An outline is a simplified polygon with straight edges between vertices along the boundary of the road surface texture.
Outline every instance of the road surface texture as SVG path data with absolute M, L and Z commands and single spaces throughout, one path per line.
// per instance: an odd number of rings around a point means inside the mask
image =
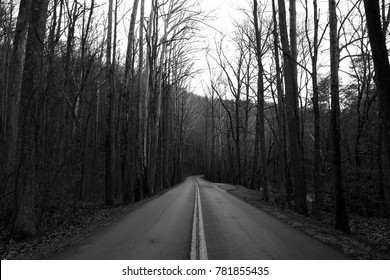
M 206 181 L 199 177 L 189 177 L 183 183 L 157 198 L 150 201 L 122 218 L 58 253 L 52 256 L 53 259 L 107 259 L 111 260 L 120 259 L 207 259 L 280 259 L 284 260 L 301 259 L 348 259 L 348 256 L 284 223 L 239 199 L 212 183 Z
M 135 260 L 160 259 L 188 259 L 190 251 L 194 200 L 194 184 L 192 179 L 188 179 L 177 187 L 136 209 L 125 216 L 86 238 L 67 248 L 58 254 L 53 256 L 53 259 L 91 259 L 124 260 L 131 259 Z

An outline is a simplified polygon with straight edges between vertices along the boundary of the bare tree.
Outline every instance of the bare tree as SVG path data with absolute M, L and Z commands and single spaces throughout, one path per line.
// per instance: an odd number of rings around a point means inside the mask
M 106 153 L 105 190 L 105 201 L 106 205 L 113 205 L 112 189 L 115 183 L 115 116 L 114 106 L 115 100 L 114 94 L 115 95 L 113 83 L 113 69 L 111 61 L 112 57 L 112 32 L 113 0 L 109 0 L 108 16 L 107 37 L 106 60 L 106 79 L 108 86 L 107 104 L 106 121 L 106 145 L 105 149 Z
M 279 173 L 281 185 L 285 187 L 281 189 L 282 191 L 282 196 L 285 197 L 283 200 L 287 200 L 287 204 L 290 209 L 291 207 L 291 199 L 292 195 L 291 182 L 289 174 L 289 170 L 286 165 L 287 159 L 286 139 L 285 126 L 285 100 L 282 82 L 282 76 L 280 64 L 279 51 L 278 26 L 276 6 L 275 4 L 275 0 L 272 0 L 273 20 L 273 44 L 274 54 L 276 73 L 276 85 L 278 97 L 277 117 L 278 125 L 278 143 L 279 157 L 280 161 L 279 168 L 280 172 Z
M 265 139 L 264 111 L 264 89 L 262 55 L 262 46 L 261 37 L 258 19 L 258 5 L 257 0 L 253 0 L 253 16 L 254 28 L 256 40 L 256 55 L 258 71 L 257 80 L 257 102 L 256 121 L 255 154 L 253 166 L 252 179 L 256 185 L 259 181 L 260 185 L 263 190 L 262 194 L 265 201 L 269 201 L 268 178 L 267 173 L 267 169 Z M 260 181 L 256 179 L 258 170 L 257 169 L 258 153 L 260 153 L 261 171 L 261 176 Z
M 43 44 L 45 33 L 48 4 L 48 0 L 42 0 L 31 3 L 30 14 L 27 15 L 30 19 L 28 30 L 25 54 L 25 64 L 21 86 L 20 107 L 18 121 L 19 130 L 18 134 L 18 151 L 15 187 L 15 219 L 12 230 L 12 235 L 17 238 L 27 237 L 36 233 L 35 222 L 35 201 L 36 169 L 37 156 L 36 145 L 34 141 L 35 126 L 34 119 L 36 118 L 37 96 L 40 91 L 40 85 L 42 78 Z
M 331 74 L 331 112 L 332 148 L 333 156 L 332 160 L 333 166 L 332 184 L 335 195 L 335 228 L 346 232 L 350 232 L 345 203 L 343 180 L 341 161 L 341 152 L 340 143 L 341 139 L 340 130 L 340 121 L 339 86 L 339 78 L 338 74 L 339 68 L 339 46 L 337 30 L 336 0 L 329 0 L 329 13 L 330 35 L 330 52 Z
M 6 160 L 4 178 L 2 178 L 3 186 L 8 186 L 9 191 L 15 188 L 16 179 L 17 173 L 16 174 L 17 154 L 17 145 L 19 134 L 19 119 L 20 103 L 22 87 L 23 69 L 25 61 L 28 28 L 30 23 L 31 0 L 25 0 L 20 3 L 18 18 L 16 25 L 15 34 L 13 42 L 13 48 L 10 60 L 11 60 L 9 72 L 11 73 L 9 76 L 9 91 L 7 96 L 9 109 L 7 111 L 7 125 L 6 130 L 8 133 L 6 139 L 6 145 L 7 149 L 6 154 Z
M 390 71 L 390 65 L 388 57 L 388 53 L 385 34 L 389 25 L 389 16 L 386 20 L 384 10 L 384 3 L 382 9 L 383 23 L 383 27 L 381 26 L 380 17 L 379 2 L 378 0 L 372 1 L 365 1 L 364 2 L 366 14 L 368 34 L 371 46 L 375 70 L 375 77 L 374 79 L 376 84 L 379 97 L 379 102 L 380 106 L 379 110 L 380 122 L 380 126 L 378 134 L 378 168 L 379 178 L 383 180 L 383 175 L 382 166 L 379 153 L 382 149 L 382 138 L 384 141 L 387 154 L 387 158 L 390 166 L 390 82 L 388 78 Z M 380 182 L 380 196 L 382 200 L 386 201 L 383 182 Z
M 141 189 L 136 186 L 137 176 L 136 160 L 137 142 L 138 134 L 136 130 L 138 123 L 138 118 L 137 113 L 139 94 L 137 91 L 135 79 L 135 58 L 134 54 L 135 46 L 135 36 L 136 16 L 137 16 L 139 0 L 134 0 L 130 21 L 128 36 L 126 59 L 124 73 L 124 85 L 125 89 L 124 94 L 124 120 L 123 127 L 122 144 L 124 148 L 122 156 L 122 169 L 123 183 L 122 187 L 123 197 L 123 204 L 127 205 L 131 202 L 132 196 L 134 191 L 134 199 L 137 200 L 142 199 Z
M 384 137 L 386 149 L 388 154 L 387 156 L 390 163 L 390 81 L 387 76 L 390 72 L 390 66 L 387 51 L 385 36 L 386 28 L 388 23 L 384 25 L 384 29 L 382 29 L 380 19 L 379 0 L 368 1 L 366 0 L 364 2 L 366 13 L 368 33 L 370 41 L 375 70 L 375 83 L 376 83 L 380 101 L 380 108 L 382 116 L 382 123 L 385 137 Z
M 18 141 L 20 133 L 20 121 L 21 99 L 22 92 L 23 70 L 26 55 L 27 33 L 29 28 L 30 20 L 31 0 L 26 0 L 20 2 L 19 12 L 17 20 L 12 50 L 9 67 L 9 91 L 7 96 L 9 109 L 7 110 L 6 145 L 6 162 L 2 180 L 2 185 L 5 186 L 5 192 L 14 192 L 14 208 L 18 210 L 13 228 L 14 235 L 28 235 L 35 234 L 36 230 L 35 225 L 32 218 L 34 213 L 30 213 L 30 217 L 23 215 L 23 205 L 20 201 L 26 193 L 31 194 L 32 188 L 22 189 L 18 189 L 18 165 L 20 164 L 21 154 L 20 147 L 18 147 Z M 32 205 L 26 205 L 27 208 L 34 206 Z
M 312 65 L 311 69 L 311 73 L 313 96 L 312 98 L 314 115 L 314 136 L 313 171 L 314 181 L 313 179 L 314 199 L 313 214 L 318 220 L 320 217 L 320 209 L 322 201 L 323 190 L 322 189 L 323 187 L 321 177 L 321 170 L 320 165 L 321 161 L 320 138 L 320 122 L 319 99 L 318 78 L 317 69 L 318 65 L 319 37 L 319 26 L 318 9 L 317 0 L 313 0 L 313 24 L 314 28 L 313 33 L 313 39 L 311 40 L 309 36 L 308 18 L 309 20 L 308 11 L 309 9 L 307 0 L 305 2 L 306 9 L 305 10 L 305 22 L 306 38 L 309 45 L 310 56 Z
M 295 56 L 296 58 L 296 45 L 292 44 L 297 41 L 293 39 L 296 35 L 294 27 L 290 26 L 292 35 L 291 48 L 288 39 L 285 4 L 284 1 L 278 0 L 279 6 L 279 18 L 280 32 L 284 63 L 284 71 L 286 107 L 287 130 L 289 150 L 289 163 L 292 185 L 295 192 L 295 207 L 298 213 L 302 213 L 303 214 L 307 212 L 306 199 L 306 190 L 303 173 L 302 164 L 302 154 L 299 145 L 298 137 L 299 133 L 298 116 L 296 111 L 297 107 L 298 89 L 297 90 L 296 64 Z M 296 2 L 292 0 L 290 3 L 290 10 L 292 13 L 290 16 L 291 21 L 289 25 L 294 25 L 296 16 L 294 7 Z

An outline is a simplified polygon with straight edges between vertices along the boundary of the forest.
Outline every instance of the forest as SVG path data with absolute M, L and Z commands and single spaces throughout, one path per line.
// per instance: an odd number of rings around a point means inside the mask
M 390 0 L 307 1 L 255 0 L 240 1 L 235 10 L 238 18 L 231 19 L 233 29 L 227 32 L 212 26 L 219 9 L 207 10 L 201 0 L 105 0 L 0 0 L 0 213 L 2 237 L 21 240 L 42 234 L 48 224 L 61 220 L 61 216 L 76 216 L 86 207 L 115 207 L 132 204 L 156 195 L 182 181 L 186 176 L 202 174 L 210 181 L 239 185 L 258 191 L 261 200 L 321 221 L 325 216 L 332 216 L 331 225 L 345 233 L 351 233 L 350 214 L 379 219 L 388 224 L 390 213 L 390 66 L 388 56 L 389 43 Z

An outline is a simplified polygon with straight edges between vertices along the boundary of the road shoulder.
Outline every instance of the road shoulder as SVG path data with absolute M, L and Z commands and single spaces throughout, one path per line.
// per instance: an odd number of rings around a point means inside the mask
M 259 209 L 268 213 L 276 218 L 321 241 L 341 251 L 355 259 L 390 259 L 390 252 L 387 246 L 379 242 L 373 242 L 361 237 L 358 233 L 354 233 L 347 235 L 332 228 L 332 226 L 312 219 L 306 216 L 300 215 L 289 209 L 282 209 L 271 203 L 266 203 L 261 200 L 260 191 L 248 189 L 240 185 L 214 184 L 232 195 L 244 201 Z

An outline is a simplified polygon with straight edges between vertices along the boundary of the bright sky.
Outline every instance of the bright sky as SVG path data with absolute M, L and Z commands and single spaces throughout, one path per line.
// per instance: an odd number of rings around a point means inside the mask
M 211 18 L 209 23 L 209 27 L 202 26 L 203 45 L 198 45 L 199 48 L 208 46 L 212 48 L 214 47 L 215 36 L 218 30 L 227 35 L 231 34 L 234 30 L 233 22 L 239 20 L 244 17 L 243 12 L 238 10 L 241 8 L 249 9 L 252 0 L 243 0 L 237 1 L 231 0 L 188 0 L 188 2 L 193 1 L 199 1 L 201 9 L 206 13 L 210 13 Z M 207 70 L 202 74 L 196 74 L 190 86 L 193 91 L 198 94 L 203 94 L 203 85 L 205 81 L 209 81 L 206 59 L 205 60 L 206 52 L 204 51 L 199 51 L 197 55 L 194 57 L 196 69 Z M 120 8 L 119 17 L 124 17 L 124 18 L 119 25 L 119 33 L 118 37 L 120 42 L 122 57 L 126 48 L 128 27 L 130 19 L 130 14 L 133 3 L 133 0 L 123 0 L 123 3 Z M 318 0 L 321 16 L 321 22 L 327 22 L 327 0 Z M 304 11 L 302 7 L 302 1 L 297 1 L 297 7 L 298 17 L 304 18 Z M 146 9 L 145 16 L 149 16 L 150 4 L 150 0 L 146 0 L 145 7 Z M 105 5 L 108 1 L 97 0 L 98 3 Z M 269 4 L 269 10 L 267 7 L 266 11 L 271 15 L 271 7 Z M 309 7 L 312 7 L 312 1 L 308 0 Z M 326 40 L 323 44 L 323 48 L 326 48 Z M 325 65 L 328 57 L 324 56 Z M 347 59 L 343 63 L 348 65 Z M 268 2 L 265 0 L 260 2 L 263 3 Z M 108 8 L 104 7 L 102 8 L 105 10 Z M 271 4 L 271 0 L 267 1 Z M 288 10 L 288 3 L 286 3 L 287 7 Z
M 237 1 L 229 0 L 201 0 L 201 9 L 207 13 L 210 13 L 211 19 L 209 23 L 209 27 L 204 29 L 204 34 L 202 31 L 202 36 L 204 36 L 204 41 L 202 47 L 207 48 L 205 47 L 213 48 L 216 37 L 219 31 L 226 34 L 233 32 L 233 26 L 232 19 L 237 17 L 239 13 L 235 7 L 237 5 Z M 209 76 L 207 68 L 206 55 L 206 50 L 198 52 L 197 62 L 195 66 L 200 69 L 201 73 L 197 74 L 194 78 L 191 84 L 192 90 L 197 94 L 203 94 L 204 88 L 204 83 L 209 81 Z
M 244 13 L 239 9 L 250 9 L 253 0 L 243 0 L 239 1 L 229 0 L 202 0 L 201 6 L 204 11 L 213 11 L 212 15 L 215 17 L 210 25 L 223 33 L 228 35 L 234 31 L 234 21 L 240 21 L 240 19 L 244 18 Z M 320 26 L 326 26 L 328 19 L 328 0 L 318 0 L 318 5 L 320 20 Z M 205 73 L 195 78 L 192 84 L 195 93 L 200 94 L 203 92 L 202 81 L 208 82 L 208 71 L 205 71 Z M 319 63 L 324 67 L 319 69 L 319 73 L 325 73 L 329 72 L 329 53 L 325 52 L 319 56 Z M 302 26 L 305 15 L 304 5 L 303 7 L 304 0 L 297 0 L 297 24 Z M 205 31 L 206 35 L 205 45 L 209 44 L 212 48 L 214 44 L 214 36 L 217 32 L 211 28 Z M 345 13 L 350 10 L 351 2 L 347 1 L 339 3 L 339 13 Z M 260 1 L 260 6 L 268 3 L 265 9 L 266 15 L 272 16 L 271 0 Z M 200 58 L 197 65 L 200 68 L 206 68 L 205 54 L 204 52 L 198 55 Z M 329 31 L 328 28 L 325 32 L 325 39 L 322 43 L 321 50 L 327 50 L 329 42 L 326 38 L 328 37 Z M 349 66 L 350 60 L 348 59 L 341 60 L 340 69 L 343 70 L 347 70 Z M 344 81 L 348 81 L 348 76 L 340 70 L 339 75 Z M 309 8 L 309 18 L 312 14 L 312 0 L 307 1 Z M 340 41 L 341 46 L 344 42 L 343 36 Z M 341 57 L 347 54 L 345 51 L 341 53 Z M 286 8 L 288 12 L 288 3 L 286 3 Z
M 209 27 L 205 25 L 200 27 L 202 30 L 201 35 L 203 38 L 204 43 L 196 45 L 198 49 L 208 45 L 212 47 L 214 43 L 214 38 L 217 29 L 225 33 L 230 33 L 233 29 L 232 18 L 236 18 L 239 13 L 235 8 L 237 5 L 237 1 L 231 0 L 188 0 L 188 2 L 195 1 L 199 1 L 201 10 L 207 14 L 210 14 L 211 19 L 208 23 Z M 118 45 L 121 59 L 124 58 L 127 45 L 127 36 L 129 27 L 131 12 L 133 6 L 134 0 L 122 0 L 118 12 L 118 19 L 124 19 L 119 21 L 118 30 Z M 205 77 L 201 74 L 195 76 L 190 86 L 193 91 L 198 94 L 203 94 L 203 90 L 201 84 Z M 197 69 L 203 69 L 207 67 L 205 59 L 205 52 L 199 51 L 194 59 L 196 64 L 193 66 Z M 103 14 L 102 19 L 106 18 L 108 6 L 108 1 L 104 0 L 95 0 L 95 2 L 101 6 L 99 10 Z M 145 0 L 145 16 L 148 17 L 150 12 L 151 4 L 151 0 Z M 138 18 L 139 16 L 140 4 L 139 2 L 138 13 Z M 85 0 L 89 6 L 90 0 Z M 245 1 L 240 1 L 240 3 L 245 3 Z

